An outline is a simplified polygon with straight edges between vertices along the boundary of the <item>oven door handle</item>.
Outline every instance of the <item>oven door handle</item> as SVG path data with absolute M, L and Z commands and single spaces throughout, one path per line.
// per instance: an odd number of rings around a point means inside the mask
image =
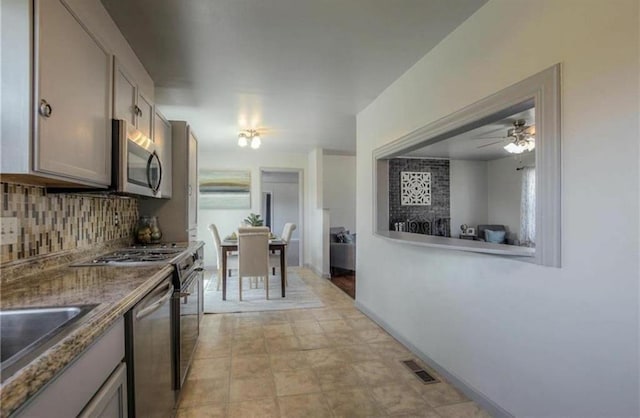
M 167 293 L 155 302 L 136 313 L 136 319 L 139 320 L 151 314 L 158 309 L 168 300 L 172 297 L 174 291 L 174 287 L 170 284 Z
M 183 291 L 191 287 L 192 283 L 196 280 L 197 280 L 198 273 L 204 270 L 205 269 L 200 267 L 192 270 L 184 284 L 182 285 L 180 293 L 179 291 L 176 296 L 181 297 L 187 297 L 192 295 L 192 293 L 191 292 Z

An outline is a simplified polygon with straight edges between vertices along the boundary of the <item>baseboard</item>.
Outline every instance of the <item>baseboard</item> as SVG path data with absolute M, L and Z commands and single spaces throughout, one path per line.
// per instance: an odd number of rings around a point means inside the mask
M 473 387 L 461 378 L 449 372 L 437 363 L 396 331 L 389 324 L 368 308 L 356 300 L 354 306 L 380 326 L 406 347 L 421 360 L 441 375 L 454 386 L 461 391 L 470 399 L 477 403 L 494 417 L 507 418 L 512 418 L 515 416 L 498 405 L 482 393 Z

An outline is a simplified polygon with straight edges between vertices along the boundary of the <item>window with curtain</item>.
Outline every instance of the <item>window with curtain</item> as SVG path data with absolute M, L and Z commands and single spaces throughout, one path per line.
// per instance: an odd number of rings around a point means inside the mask
M 535 186 L 535 168 L 531 167 L 524 167 L 522 171 L 521 207 L 520 208 L 520 242 L 522 246 L 535 247 L 535 238 L 536 224 L 535 226 L 536 211 L 535 207 L 536 203 Z

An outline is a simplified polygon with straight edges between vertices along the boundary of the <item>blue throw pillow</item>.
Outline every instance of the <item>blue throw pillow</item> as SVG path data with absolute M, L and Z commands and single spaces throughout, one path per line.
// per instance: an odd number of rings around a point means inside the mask
M 485 236 L 485 240 L 486 242 L 502 244 L 505 240 L 505 236 L 506 232 L 504 231 L 495 231 L 487 229 L 485 229 L 484 232 Z
M 348 234 L 348 233 L 344 235 L 344 243 L 354 243 L 355 239 L 355 234 Z

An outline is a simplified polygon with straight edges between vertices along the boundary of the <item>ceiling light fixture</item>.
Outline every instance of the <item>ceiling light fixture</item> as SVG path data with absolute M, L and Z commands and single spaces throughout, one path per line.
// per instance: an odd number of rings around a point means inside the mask
M 526 151 L 532 151 L 535 147 L 535 126 L 527 126 L 525 119 L 520 119 L 514 122 L 514 128 L 508 130 L 508 138 L 513 138 L 513 141 L 503 147 L 507 152 L 515 154 L 520 154 Z
M 241 147 L 245 147 L 250 144 L 252 149 L 258 149 L 261 145 L 261 139 L 259 133 L 255 130 L 247 130 L 240 133 L 238 137 L 238 145 Z

